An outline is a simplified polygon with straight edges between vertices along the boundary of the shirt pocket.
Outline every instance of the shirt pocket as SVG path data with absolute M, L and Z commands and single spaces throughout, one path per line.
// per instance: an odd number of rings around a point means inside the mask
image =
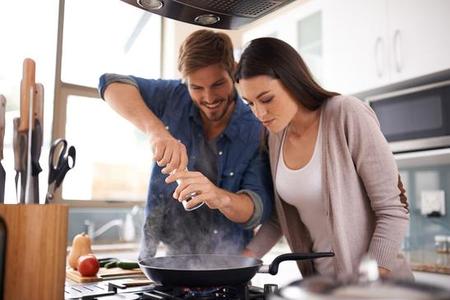
M 224 169 L 221 175 L 222 177 L 222 182 L 221 187 L 231 192 L 236 192 L 240 190 L 240 183 L 241 183 L 244 170 L 239 168 L 240 167 L 229 167 Z

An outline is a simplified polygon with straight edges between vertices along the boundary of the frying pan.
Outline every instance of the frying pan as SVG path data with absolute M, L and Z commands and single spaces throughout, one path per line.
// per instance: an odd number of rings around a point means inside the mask
M 333 252 L 318 252 L 316 253 L 295 253 L 283 254 L 276 257 L 270 265 L 263 265 L 262 260 L 250 257 L 206 254 L 198 255 L 180 255 L 149 258 L 139 261 L 140 267 L 148 278 L 153 281 L 168 286 L 195 287 L 206 287 L 241 284 L 247 282 L 258 272 L 264 273 L 277 274 L 279 265 L 282 261 L 301 260 L 309 260 L 317 258 L 334 256 Z

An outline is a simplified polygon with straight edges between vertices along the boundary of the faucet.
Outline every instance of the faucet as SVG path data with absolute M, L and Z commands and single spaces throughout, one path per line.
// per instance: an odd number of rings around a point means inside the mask
M 129 242 L 135 240 L 135 231 L 133 219 L 131 214 L 127 214 L 125 220 L 121 219 L 114 219 L 108 222 L 107 222 L 97 229 L 95 229 L 95 223 L 89 220 L 84 220 L 85 231 L 91 239 L 93 242 L 100 236 L 106 232 L 110 229 L 116 226 L 119 228 L 119 235 L 120 241 L 124 241 Z
M 106 232 L 110 229 L 116 226 L 119 228 L 119 237 L 121 241 L 123 237 L 124 220 L 120 219 L 114 219 L 108 222 L 107 222 L 97 229 L 95 229 L 95 223 L 89 220 L 84 220 L 85 231 L 91 239 L 93 241 L 94 241 L 100 236 Z

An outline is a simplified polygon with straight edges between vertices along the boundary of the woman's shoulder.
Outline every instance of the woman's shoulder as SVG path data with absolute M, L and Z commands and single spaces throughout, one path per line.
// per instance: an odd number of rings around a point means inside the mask
M 367 103 L 360 99 L 354 96 L 348 95 L 339 95 L 329 98 L 325 103 L 325 105 L 328 110 L 343 110 L 360 109 L 364 109 L 368 107 Z
M 325 107 L 324 109 L 325 113 L 329 116 L 351 116 L 358 117 L 356 116 L 367 117 L 368 114 L 372 116 L 374 115 L 373 111 L 367 103 L 360 99 L 356 97 L 348 95 L 338 95 L 328 99 L 325 103 Z

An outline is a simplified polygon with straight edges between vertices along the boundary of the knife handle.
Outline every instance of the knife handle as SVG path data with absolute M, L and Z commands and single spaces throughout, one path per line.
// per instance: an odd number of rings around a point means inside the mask
M 4 141 L 5 129 L 5 122 L 6 102 L 6 98 L 2 95 L 0 95 L 0 160 L 4 159 L 3 158 Z
M 39 83 L 35 83 L 35 91 L 33 103 L 33 116 L 35 120 L 39 120 L 41 127 L 42 130 L 43 128 L 44 106 L 44 88 L 43 84 Z
M 21 83 L 20 98 L 20 122 L 18 130 L 22 132 L 27 131 L 30 125 L 29 119 L 30 99 L 30 95 L 34 95 L 35 85 L 35 62 L 29 58 L 25 58 L 23 64 L 23 75 Z

